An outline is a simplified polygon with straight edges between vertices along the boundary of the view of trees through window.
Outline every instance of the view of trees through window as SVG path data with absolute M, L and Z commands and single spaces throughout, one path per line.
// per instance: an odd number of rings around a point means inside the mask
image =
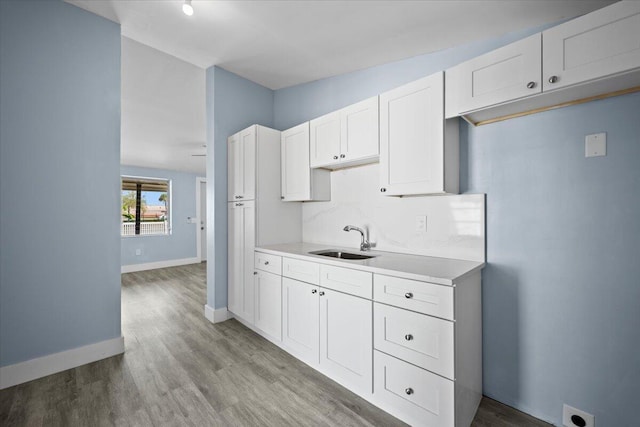
M 170 234 L 169 218 L 170 184 L 168 180 L 127 177 L 123 177 L 121 193 L 122 203 L 122 217 L 121 236 Z

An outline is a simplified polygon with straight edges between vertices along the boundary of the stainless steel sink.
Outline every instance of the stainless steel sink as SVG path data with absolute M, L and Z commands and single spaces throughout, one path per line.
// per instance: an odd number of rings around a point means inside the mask
M 336 249 L 327 249 L 329 250 L 313 251 L 308 253 L 312 254 L 349 260 L 361 260 L 373 258 L 376 256 L 374 255 L 369 255 L 357 254 L 346 252 L 341 251 Z

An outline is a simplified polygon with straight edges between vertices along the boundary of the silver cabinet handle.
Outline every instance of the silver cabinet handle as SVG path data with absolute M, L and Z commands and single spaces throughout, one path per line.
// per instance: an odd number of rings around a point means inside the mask
M 413 394 L 414 392 L 415 391 L 411 388 L 406 388 L 405 391 L 406 394 L 409 395 Z
M 413 335 L 411 334 L 406 334 L 405 336 L 405 340 L 409 341 L 413 340 Z
M 237 196 L 238 199 L 242 199 L 244 197 L 242 196 Z
M 269 265 L 269 261 L 265 261 L 264 263 L 265 267 L 267 265 Z
M 338 157 L 339 156 L 335 155 L 333 157 L 334 160 L 338 159 Z
M 281 196 L 281 199 L 284 200 L 285 198 L 285 196 Z
M 558 81 L 558 77 L 556 76 L 552 76 L 548 79 L 549 83 L 553 83 L 552 84 L 557 82 Z
M 405 294 L 405 298 L 409 299 L 413 298 L 413 293 L 409 292 L 408 292 L 406 293 Z
M 381 188 L 380 191 L 382 192 L 386 192 L 386 188 Z
M 536 87 L 536 83 L 533 81 L 532 81 L 528 83 L 527 86 L 528 89 L 532 89 Z
M 256 275 L 259 273 L 256 271 L 254 271 L 253 274 Z
M 310 292 L 313 294 L 317 293 L 317 291 L 318 290 L 314 289 Z
M 242 206 L 245 204 L 241 203 L 235 203 L 235 206 Z
M 340 154 L 340 158 L 344 158 L 347 156 L 344 154 Z
M 324 291 L 320 291 L 319 294 L 320 296 L 324 296 L 325 294 L 325 292 Z

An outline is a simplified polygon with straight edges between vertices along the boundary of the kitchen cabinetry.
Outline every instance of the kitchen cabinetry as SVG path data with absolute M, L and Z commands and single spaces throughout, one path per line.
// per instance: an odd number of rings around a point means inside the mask
M 400 272 L 390 270 L 383 274 L 377 271 L 369 271 L 362 265 L 319 260 L 315 257 L 292 256 L 262 248 L 257 250 L 255 256 L 256 276 L 268 275 L 273 284 L 264 286 L 265 292 L 278 294 L 277 270 L 282 272 L 282 341 L 273 338 L 275 334 L 255 325 L 257 331 L 298 358 L 347 388 L 409 424 L 433 427 L 466 427 L 470 426 L 482 396 L 482 371 L 481 278 L 479 270 L 469 271 L 445 284 L 399 277 Z M 272 298 L 264 303 L 271 311 L 270 319 L 278 319 L 275 311 L 279 305 Z M 268 322 L 274 325 L 271 330 L 277 330 L 277 321 Z
M 273 314 L 274 309 L 280 313 L 280 308 L 271 306 L 271 300 L 262 293 L 256 294 L 256 285 L 260 286 L 259 291 L 266 289 L 275 290 L 276 286 L 273 278 L 262 273 L 259 278 L 254 278 L 254 250 L 256 245 L 282 243 L 299 241 L 301 237 L 301 210 L 299 204 L 282 202 L 280 198 L 280 132 L 262 126 L 254 125 L 233 135 L 228 140 L 228 165 L 229 169 L 228 206 L 228 310 L 247 324 L 257 321 L 267 334 L 272 334 L 276 339 L 279 335 Z M 274 272 L 267 268 L 262 268 L 266 272 Z
M 496 50 L 469 60 L 446 71 L 446 117 L 462 116 L 468 121 L 475 124 L 484 124 L 558 107 L 640 90 L 640 1 L 621 1 L 582 16 Z
M 622 1 L 549 29 L 542 32 L 543 46 L 543 82 L 545 92 L 631 70 L 640 67 L 640 1 Z
M 350 389 L 365 393 L 372 393 L 372 301 L 324 288 L 320 288 L 319 294 L 320 304 L 320 366 L 325 373 L 342 384 L 348 385 Z
M 283 285 L 283 344 L 288 351 L 303 361 L 311 365 L 317 364 L 319 360 L 319 301 L 318 297 L 319 287 L 289 278 L 283 277 L 282 281 Z
M 376 96 L 310 121 L 310 167 L 319 168 L 337 169 L 343 167 L 365 164 L 378 161 L 379 155 L 379 144 L 378 97 Z
M 537 34 L 465 62 L 446 71 L 447 87 L 447 96 L 446 103 L 447 117 L 453 117 L 483 107 L 497 104 L 540 93 L 542 89 L 541 81 L 542 67 L 540 59 L 542 51 L 542 34 Z
M 255 326 L 267 334 L 271 336 L 273 340 L 280 341 L 282 338 L 282 288 L 281 277 L 279 274 L 275 274 L 259 270 L 254 271 L 255 295 Z
M 256 127 L 252 126 L 228 138 L 228 201 L 251 200 L 255 199 L 255 179 Z
M 281 182 L 282 190 L 281 199 L 285 201 L 295 201 L 330 200 L 330 172 L 322 169 L 310 169 L 309 150 L 310 136 L 309 121 L 282 132 L 281 137 Z
M 228 224 L 229 228 L 228 245 L 228 309 L 249 322 L 253 322 L 254 316 L 254 291 L 253 268 L 253 254 L 255 246 L 255 201 L 244 201 L 228 203 Z
M 400 87 L 380 95 L 380 190 L 383 195 L 395 196 L 425 194 L 458 193 L 459 180 L 458 173 L 458 126 L 457 119 L 444 121 L 444 72 L 439 72 L 432 75 Z

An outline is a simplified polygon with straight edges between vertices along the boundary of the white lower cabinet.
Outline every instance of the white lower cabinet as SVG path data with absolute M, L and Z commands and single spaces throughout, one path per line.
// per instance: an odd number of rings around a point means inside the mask
M 316 262 L 313 258 L 301 259 L 255 251 L 255 330 L 299 359 L 401 420 L 415 426 L 438 427 L 470 427 L 482 395 L 481 277 L 479 271 L 452 281 L 453 286 L 425 282 L 365 271 Z M 281 270 L 282 276 L 273 273 Z
M 327 289 L 321 288 L 319 293 L 320 297 L 320 367 L 327 375 L 353 390 L 362 393 L 372 393 L 372 301 Z
M 414 426 L 443 427 L 454 426 L 455 418 L 454 382 L 378 351 L 374 351 L 374 376 L 375 380 L 374 391 L 376 398 L 387 407 L 394 408 L 396 413 L 401 413 L 403 420 Z
M 283 277 L 282 282 L 282 294 L 283 344 L 288 351 L 303 361 L 310 364 L 317 364 L 319 359 L 319 313 L 318 286 Z
M 282 341 L 282 279 L 279 275 L 263 271 L 256 270 L 254 274 L 255 312 L 255 327 L 266 333 L 273 339 L 277 341 Z

